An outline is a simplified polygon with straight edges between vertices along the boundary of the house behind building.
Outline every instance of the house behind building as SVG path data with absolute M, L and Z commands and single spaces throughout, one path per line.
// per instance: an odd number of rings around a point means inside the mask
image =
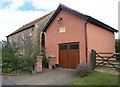
M 44 43 L 41 43 L 41 39 L 39 38 L 42 38 L 42 29 L 45 25 L 46 23 L 52 15 L 54 13 L 52 12 L 50 13 L 45 15 L 29 23 L 24 25 L 20 28 L 14 32 L 7 36 L 5 37 L 7 37 L 7 41 L 11 44 L 14 44 L 19 47 L 24 45 L 25 42 L 30 42 L 30 41 L 34 44 L 35 44 L 40 47 L 44 46 Z M 19 51 L 21 51 L 21 53 L 24 53 L 24 49 Z

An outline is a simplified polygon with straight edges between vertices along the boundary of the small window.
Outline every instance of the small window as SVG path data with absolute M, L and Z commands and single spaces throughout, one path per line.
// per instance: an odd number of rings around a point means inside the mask
M 79 45 L 77 44 L 71 44 L 70 47 L 70 49 L 76 50 L 79 49 Z
M 64 27 L 60 27 L 59 30 L 60 33 L 62 33 L 66 31 L 66 28 Z
M 68 45 L 60 45 L 60 50 L 67 50 L 68 49 Z

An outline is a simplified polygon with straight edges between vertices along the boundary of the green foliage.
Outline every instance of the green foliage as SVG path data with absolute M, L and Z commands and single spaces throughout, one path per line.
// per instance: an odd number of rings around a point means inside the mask
M 98 87 L 102 87 L 100 86 L 107 87 L 105 86 L 110 87 L 112 86 L 113 87 L 118 87 L 118 80 L 119 82 L 118 78 L 119 80 L 118 75 L 115 75 L 106 73 L 98 72 L 95 71 L 91 73 L 87 76 L 85 77 L 78 76 L 80 77 L 75 78 L 72 82 L 73 82 L 73 85 L 83 85 L 87 86 L 88 84 L 88 87 L 94 87 L 92 86 Z
M 2 57 L 2 43 L 0 41 L 0 61 Z
M 116 39 L 116 44 L 115 45 L 116 49 L 116 53 L 120 53 L 120 39 Z
M 41 56 L 43 56 L 42 63 L 43 68 L 48 68 L 48 61 L 46 59 L 46 49 L 45 48 L 41 48 L 40 53 Z
M 88 74 L 92 69 L 92 65 L 88 64 L 89 63 L 85 63 L 83 64 L 79 64 L 76 69 L 77 75 L 80 75 L 82 77 L 89 75 Z
M 2 52 L 2 59 L 3 57 L 2 61 L 3 63 L 2 68 L 2 72 L 4 73 L 19 72 L 32 72 L 30 71 L 34 70 L 34 65 L 36 61 L 35 60 L 36 56 L 39 56 L 40 55 L 45 57 L 45 50 L 44 48 L 40 49 L 37 45 L 33 44 L 31 40 L 27 41 L 23 41 L 25 42 L 23 43 L 19 46 L 16 44 L 9 44 L 5 42 L 3 43 Z M 22 54 L 21 52 L 22 50 Z
M 33 69 L 34 62 L 33 58 L 27 57 L 29 56 L 23 56 L 25 57 L 21 58 L 19 62 L 20 62 L 20 67 L 19 65 L 20 71 L 31 72 Z
M 37 44 L 33 44 L 31 40 L 29 41 L 24 43 L 24 48 L 25 52 L 24 57 L 25 60 L 30 59 L 31 59 L 31 63 L 29 63 L 33 65 L 32 66 L 28 64 L 28 66 L 26 65 L 29 70 L 29 71 L 34 70 L 34 65 L 36 61 L 36 56 L 43 56 L 45 59 L 45 48 L 41 48 L 40 50 L 40 48 Z
M 8 73 L 12 72 L 14 69 L 16 65 L 15 66 L 15 61 L 17 57 L 17 55 L 15 54 L 17 51 L 16 47 L 14 45 L 10 45 L 6 43 L 3 43 L 2 48 L 2 68 L 3 72 Z

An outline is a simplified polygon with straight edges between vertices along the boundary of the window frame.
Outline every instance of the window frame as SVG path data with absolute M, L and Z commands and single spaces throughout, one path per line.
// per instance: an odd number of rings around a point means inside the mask
M 68 44 L 60 44 L 59 46 L 59 50 L 68 50 L 69 48 Z M 61 46 L 66 46 L 66 47 L 61 49 Z
M 77 43 L 73 43 L 69 45 L 69 50 L 79 50 L 79 44 Z M 75 46 L 76 45 L 78 46 Z M 72 46 L 74 47 L 71 47 Z

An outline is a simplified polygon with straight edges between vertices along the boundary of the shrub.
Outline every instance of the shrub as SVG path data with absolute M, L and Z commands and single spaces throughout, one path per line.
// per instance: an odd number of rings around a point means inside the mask
M 2 43 L 2 51 L 1 50 L 0 52 L 2 52 L 2 71 L 4 73 L 8 73 L 17 72 L 15 71 L 20 72 L 20 71 L 23 72 L 30 72 L 34 70 L 34 66 L 36 61 L 36 56 L 40 56 L 40 55 L 44 57 L 43 61 L 44 65 L 46 63 L 45 58 L 45 48 L 41 48 L 41 50 L 38 45 L 33 44 L 32 41 L 24 41 L 24 43 L 19 45 L 18 47 L 18 44 L 10 44 L 5 41 L 5 42 Z M 23 51 L 23 53 L 20 52 Z
M 115 44 L 116 52 L 119 53 L 120 53 L 120 39 L 116 39 Z
M 15 54 L 17 51 L 16 47 L 14 45 L 10 45 L 6 43 L 3 43 L 2 46 L 2 71 L 5 73 L 10 73 L 15 69 L 16 65 L 15 61 L 17 57 L 17 55 Z
M 88 75 L 88 74 L 92 69 L 92 65 L 87 63 L 83 63 L 85 64 L 79 64 L 76 69 L 77 73 L 77 75 L 80 75 L 82 77 Z
M 116 53 L 120 53 L 120 39 L 116 39 L 115 43 Z M 120 54 L 117 54 L 116 56 L 118 61 L 120 62 Z
M 29 72 L 33 70 L 34 60 L 33 56 L 31 56 L 33 51 L 32 52 L 30 47 L 29 47 L 26 49 L 30 51 L 26 51 L 29 53 L 27 54 L 26 52 L 26 55 L 20 55 L 18 51 L 19 50 L 21 50 L 17 48 L 15 44 L 9 44 L 6 42 L 5 41 L 2 45 L 2 72 L 5 73 L 19 72 L 20 71 L 25 72 L 23 71 L 28 72 Z
M 20 62 L 20 63 L 19 67 L 20 71 L 31 72 L 32 71 L 34 67 L 33 68 L 34 62 L 33 58 L 31 58 L 28 56 L 23 56 L 25 57 L 21 58 L 19 62 Z

